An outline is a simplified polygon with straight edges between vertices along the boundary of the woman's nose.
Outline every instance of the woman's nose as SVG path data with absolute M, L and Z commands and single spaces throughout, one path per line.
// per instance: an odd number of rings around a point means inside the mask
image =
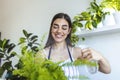
M 62 29 L 60 27 L 57 32 L 62 32 Z

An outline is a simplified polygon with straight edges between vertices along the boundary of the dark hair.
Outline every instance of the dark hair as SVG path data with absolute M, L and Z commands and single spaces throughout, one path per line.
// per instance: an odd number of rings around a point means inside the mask
M 48 39 L 46 43 L 45 48 L 50 46 L 54 44 L 55 42 L 52 36 L 51 32 L 52 26 L 54 21 L 59 18 L 63 18 L 68 22 L 69 26 L 69 28 L 73 29 L 72 28 L 72 25 L 70 17 L 66 14 L 64 13 L 59 13 L 55 15 L 52 20 L 50 27 Z M 72 46 L 70 38 L 71 38 L 71 32 L 70 32 L 67 37 L 66 40 L 67 45 Z

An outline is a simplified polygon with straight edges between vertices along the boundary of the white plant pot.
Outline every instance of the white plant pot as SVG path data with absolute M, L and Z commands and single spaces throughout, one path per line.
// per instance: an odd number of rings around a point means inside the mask
M 116 24 L 119 24 L 120 26 L 120 12 L 117 12 L 113 13 L 113 14 Z
M 113 25 L 115 25 L 115 20 L 113 14 L 109 14 L 111 15 L 106 15 L 104 20 L 102 21 L 104 26 Z

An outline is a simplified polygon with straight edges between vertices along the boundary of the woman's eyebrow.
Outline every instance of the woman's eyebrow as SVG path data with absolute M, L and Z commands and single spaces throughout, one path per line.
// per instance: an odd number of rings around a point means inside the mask
M 67 25 L 62 25 L 63 27 L 67 27 Z
M 66 27 L 69 26 L 65 24 L 61 26 Z M 52 25 L 58 26 L 59 26 L 59 25 L 55 23 Z
M 52 24 L 58 26 L 60 25 L 57 24 Z

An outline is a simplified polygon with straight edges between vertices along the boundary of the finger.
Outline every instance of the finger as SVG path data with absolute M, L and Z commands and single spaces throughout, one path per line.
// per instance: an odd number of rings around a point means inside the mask
M 89 51 L 84 51 L 86 52 L 82 52 L 82 57 L 86 57 L 91 54 Z
M 92 59 L 92 55 L 90 54 L 86 56 L 85 59 L 91 60 Z
M 85 48 L 81 50 L 83 54 L 84 53 L 87 52 L 91 52 L 91 50 L 89 48 Z

